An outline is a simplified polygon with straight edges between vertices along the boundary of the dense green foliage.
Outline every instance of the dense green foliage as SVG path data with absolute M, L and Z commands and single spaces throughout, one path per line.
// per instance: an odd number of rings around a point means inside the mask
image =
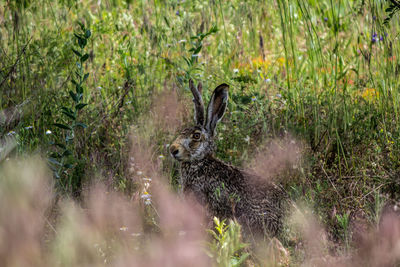
M 384 23 L 390 3 L 382 0 L 360 1 L 327 0 L 295 1 L 124 1 L 120 0 L 78 1 L 69 0 L 47 1 L 9 1 L 0 1 L 0 136 L 16 139 L 15 155 L 41 153 L 51 159 L 51 164 L 58 166 L 54 171 L 60 193 L 79 196 L 83 186 L 95 179 L 105 179 L 117 190 L 130 194 L 139 190 L 129 171 L 129 133 L 134 129 L 150 128 L 141 131 L 153 146 L 153 158 L 160 161 L 171 182 L 175 187 L 177 171 L 167 152 L 167 144 L 173 139 L 175 127 L 157 127 L 148 123 L 148 118 L 153 117 L 158 97 L 174 93 L 191 108 L 191 97 L 188 82 L 189 77 L 202 82 L 204 99 L 208 99 L 215 86 L 223 82 L 230 84 L 230 100 L 227 113 L 218 129 L 218 157 L 237 165 L 246 165 L 261 146 L 273 138 L 282 137 L 288 133 L 304 145 L 302 162 L 291 177 L 284 179 L 284 185 L 295 200 L 303 201 L 310 205 L 335 239 L 349 247 L 351 236 L 349 221 L 361 212 L 370 224 L 377 222 L 383 202 L 398 200 L 400 196 L 400 81 L 398 77 L 400 71 L 398 34 L 400 29 L 396 13 L 389 9 L 391 19 Z M 192 120 L 188 114 L 183 122 Z

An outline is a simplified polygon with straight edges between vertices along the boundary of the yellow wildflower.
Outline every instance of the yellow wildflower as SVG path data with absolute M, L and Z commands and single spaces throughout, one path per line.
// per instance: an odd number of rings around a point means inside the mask
M 379 93 L 376 89 L 372 88 L 365 88 L 361 95 L 363 99 L 369 102 L 375 102 L 373 101 L 379 98 Z
M 283 57 L 279 57 L 277 60 L 278 64 L 281 66 L 283 66 L 285 62 L 285 58 Z

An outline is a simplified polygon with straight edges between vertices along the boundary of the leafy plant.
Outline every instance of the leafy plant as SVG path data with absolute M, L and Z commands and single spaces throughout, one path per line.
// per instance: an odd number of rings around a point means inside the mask
M 240 235 L 241 228 L 239 224 L 231 220 L 227 225 L 224 220 L 220 221 L 217 217 L 214 217 L 215 230 L 209 230 L 209 231 L 215 239 L 209 244 L 210 252 L 210 256 L 214 258 L 219 266 L 240 266 L 247 258 L 249 254 L 243 251 L 248 245 L 241 241 L 241 233 Z
M 200 33 L 194 36 L 190 36 L 191 42 L 191 48 L 188 49 L 189 55 L 188 57 L 184 56 L 182 57 L 186 63 L 187 67 L 188 68 L 184 68 L 184 72 L 188 78 L 192 72 L 196 70 L 200 70 L 201 69 L 197 66 L 198 60 L 199 55 L 203 47 L 203 42 L 206 37 L 213 34 L 218 32 L 218 29 L 216 25 L 213 25 L 208 32 L 204 33 Z M 178 80 L 182 82 L 186 80 L 183 80 L 181 76 L 180 78 L 178 75 Z
M 379 191 L 374 193 L 374 199 L 375 199 L 374 203 L 371 203 L 372 216 L 372 220 L 375 225 L 379 225 L 379 223 L 381 216 L 382 210 L 385 204 L 385 200 Z
M 349 213 L 345 213 L 342 215 L 336 214 L 336 218 L 341 229 L 342 237 L 347 247 L 349 247 Z
M 385 11 L 387 14 L 387 16 L 384 21 L 384 24 L 388 24 L 389 22 L 398 11 L 400 11 L 400 1 L 394 0 L 388 0 L 390 1 L 389 6 Z
M 71 49 L 73 54 L 77 57 L 75 73 L 74 71 L 71 81 L 75 89 L 69 91 L 70 100 L 71 100 L 70 106 L 61 106 L 61 112 L 65 119 L 63 123 L 55 123 L 53 124 L 64 132 L 64 137 L 61 142 L 53 142 L 52 144 L 58 148 L 58 151 L 51 153 L 49 159 L 50 165 L 53 171 L 54 175 L 59 181 L 63 188 L 73 190 L 72 180 L 68 171 L 75 167 L 79 156 L 74 148 L 74 140 L 76 136 L 76 129 L 80 128 L 84 129 L 88 126 L 78 120 L 78 115 L 81 110 L 87 106 L 87 103 L 84 103 L 83 98 L 84 88 L 83 86 L 89 75 L 90 74 L 84 72 L 83 64 L 88 60 L 89 55 L 85 50 L 88 40 L 91 36 L 91 31 L 86 28 L 84 24 L 78 22 L 80 28 L 79 32 L 74 33 L 78 47 Z

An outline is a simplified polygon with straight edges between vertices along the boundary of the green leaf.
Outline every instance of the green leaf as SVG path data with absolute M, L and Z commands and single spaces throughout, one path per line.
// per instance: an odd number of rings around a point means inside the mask
M 72 109 L 65 107 L 61 107 L 61 109 L 67 112 L 73 113 Z
M 71 97 L 76 103 L 80 101 L 79 100 L 77 94 L 76 95 L 73 91 L 69 91 L 69 93 Z
M 215 33 L 218 32 L 219 29 L 218 29 L 217 25 L 213 25 L 209 32 L 209 33 L 213 34 L 211 33 Z
M 52 124 L 57 127 L 62 129 L 71 130 L 71 127 L 68 126 L 63 124 L 57 123 Z
M 86 39 L 90 38 L 91 34 L 91 32 L 88 28 L 85 33 L 85 35 Z
M 71 81 L 74 85 L 78 85 L 78 83 L 73 79 L 71 79 Z
M 396 7 L 391 5 L 389 7 L 385 9 L 385 12 L 389 13 L 390 12 Z
M 166 16 L 164 16 L 164 20 L 168 27 L 169 28 L 170 28 L 170 24 L 169 21 Z
M 76 50 L 72 48 L 72 50 L 78 57 L 82 57 L 82 54 Z
M 251 103 L 251 97 L 249 96 L 243 95 L 245 96 L 240 96 L 239 98 L 241 103 L 245 105 Z
M 65 139 L 65 140 L 67 144 L 71 142 L 69 141 L 71 141 L 75 138 L 74 137 L 73 135 L 67 135 Z
M 218 32 L 218 29 L 216 25 L 214 25 L 207 33 L 203 34 L 203 33 L 198 35 L 199 37 L 200 42 L 206 37 L 209 35 L 210 35 L 214 33 Z
M 65 150 L 62 154 L 63 157 L 65 157 L 73 154 L 72 153 L 70 150 Z
M 63 165 L 61 163 L 54 158 L 50 157 L 49 159 L 48 157 L 48 161 L 53 164 L 60 166 Z
M 83 38 L 81 37 L 83 36 L 78 35 L 80 34 L 74 33 L 74 35 L 78 40 Z
M 77 20 L 77 24 L 81 27 L 82 32 L 83 30 L 84 32 L 85 28 L 84 24 L 78 21 Z
M 186 61 L 186 62 L 189 67 L 193 66 L 192 65 L 192 61 L 185 57 L 182 58 Z
M 88 78 L 89 74 L 90 73 L 86 73 L 83 78 L 82 82 L 83 82 Z
M 80 110 L 84 107 L 88 105 L 89 104 L 84 103 L 80 103 L 81 104 L 77 104 L 75 107 L 76 110 Z
M 193 54 L 198 54 L 202 48 L 202 45 L 200 45 L 194 50 Z
M 76 120 L 76 116 L 74 114 L 63 110 L 62 113 L 70 118 L 74 120 Z
M 58 143 L 53 144 L 63 149 L 66 149 L 66 146 L 64 144 Z
M 81 57 L 81 61 L 84 62 L 89 58 L 89 54 L 86 53 L 86 54 Z
M 82 94 L 83 92 L 83 87 L 78 85 L 76 87 L 77 96 L 78 98 L 78 94 Z
M 68 163 L 66 164 L 65 164 L 62 166 L 68 169 L 69 169 L 73 168 L 73 165 Z
M 51 154 L 50 152 L 49 158 L 57 158 L 55 159 L 60 158 L 61 158 L 61 154 L 57 152 L 52 152 Z
M 87 125 L 83 123 L 79 123 L 79 122 L 75 124 L 75 127 L 79 127 L 78 126 L 83 128 L 84 129 L 88 128 L 87 127 Z
M 79 38 L 78 41 L 79 46 L 82 48 L 84 48 L 85 47 L 87 43 L 86 39 Z

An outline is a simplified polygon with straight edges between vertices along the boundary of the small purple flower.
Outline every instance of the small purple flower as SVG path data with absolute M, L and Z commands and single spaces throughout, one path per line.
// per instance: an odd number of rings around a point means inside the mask
M 389 36 L 387 35 L 389 34 L 385 32 L 385 37 Z
M 377 36 L 377 33 L 376 32 L 371 36 L 374 38 L 378 37 Z
M 372 38 L 371 42 L 373 43 L 377 43 L 375 42 L 377 41 L 375 37 L 372 37 Z
M 180 15 L 180 13 L 178 9 L 175 14 L 178 16 Z
M 380 36 L 380 41 L 383 41 L 384 37 L 383 39 L 383 36 Z
M 327 22 L 328 20 L 328 18 L 326 17 L 324 17 L 324 21 Z
M 373 16 L 373 20 L 375 21 L 376 20 L 376 16 Z

